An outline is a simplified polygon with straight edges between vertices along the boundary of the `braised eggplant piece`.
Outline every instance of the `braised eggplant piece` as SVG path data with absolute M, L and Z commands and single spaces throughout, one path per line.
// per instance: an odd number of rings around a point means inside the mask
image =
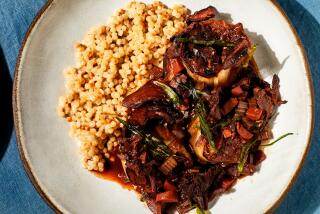
M 187 19 L 188 26 L 180 33 L 172 38 L 172 44 L 164 55 L 163 69 L 154 66 L 151 71 L 151 80 L 135 92 L 126 97 L 123 101 L 123 106 L 128 107 L 128 116 L 126 121 L 118 119 L 123 125 L 123 133 L 119 138 L 119 148 L 118 155 L 121 159 L 128 179 L 136 188 L 152 212 L 157 214 L 166 213 L 170 207 L 175 206 L 179 213 L 185 213 L 194 207 L 202 211 L 208 209 L 208 203 L 223 193 L 230 190 L 237 180 L 245 176 L 251 175 L 256 171 L 257 167 L 266 157 L 261 146 L 269 146 L 292 133 L 285 134 L 275 141 L 268 144 L 263 143 L 273 137 L 269 124 L 279 105 L 284 103 L 279 92 L 280 84 L 278 76 L 274 75 L 271 85 L 259 77 L 258 69 L 252 57 L 255 48 L 245 33 L 241 24 L 229 24 L 224 21 L 211 19 L 215 16 L 215 10 L 212 6 L 190 15 Z
M 202 21 L 206 20 L 210 18 L 214 18 L 215 17 L 216 9 L 214 7 L 210 6 L 206 8 L 196 12 L 193 14 L 187 17 L 187 22 L 195 22 Z
M 173 109 L 168 107 L 156 105 L 149 105 L 147 106 L 142 106 L 138 108 L 130 110 L 128 116 L 128 121 L 129 123 L 134 125 L 145 126 L 150 120 L 157 119 L 163 120 L 167 123 L 170 124 L 174 124 Z
M 156 66 L 153 66 L 150 72 L 150 79 L 160 79 L 164 76 L 164 72 L 163 69 Z
M 152 83 L 154 82 L 150 81 L 133 93 L 128 96 L 123 100 L 122 105 L 128 108 L 135 108 L 140 106 L 147 102 L 152 101 L 160 101 L 165 100 L 166 96 L 165 92 L 158 86 Z

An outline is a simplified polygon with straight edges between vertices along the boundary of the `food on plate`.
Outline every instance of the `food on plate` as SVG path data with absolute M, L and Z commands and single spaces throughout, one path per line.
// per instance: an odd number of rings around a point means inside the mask
M 101 171 L 105 169 L 106 159 L 115 160 L 110 155 L 118 144 L 117 138 L 121 134 L 119 122 L 116 120 L 116 116 L 124 118 L 126 114 L 126 108 L 121 105 L 123 98 L 143 85 L 149 80 L 150 72 L 155 66 L 162 66 L 163 55 L 170 44 L 170 38 L 185 27 L 185 19 L 188 13 L 187 9 L 180 4 L 169 8 L 159 1 L 148 4 L 136 2 L 130 2 L 126 8 L 118 10 L 111 18 L 108 25 L 95 28 L 86 35 L 83 41 L 75 45 L 78 63 L 76 67 L 68 68 L 65 72 L 67 80 L 67 93 L 60 98 L 58 110 L 59 114 L 71 123 L 71 134 L 79 139 L 83 166 L 89 170 Z
M 117 118 L 123 126 L 122 133 L 119 138 L 118 156 L 122 161 L 127 178 L 141 195 L 142 200 L 146 202 L 151 211 L 158 214 L 165 213 L 169 208 L 176 207 L 179 213 L 185 213 L 195 207 L 202 212 L 209 209 L 208 203 L 233 187 L 239 178 L 253 174 L 259 165 L 266 157 L 261 147 L 268 144 L 263 143 L 272 138 L 270 122 L 275 114 L 277 107 L 286 102 L 281 99 L 279 88 L 279 79 L 277 75 L 273 76 L 272 85 L 264 81 L 259 75 L 258 69 L 253 58 L 255 47 L 245 33 L 242 24 L 231 24 L 224 21 L 214 19 L 216 11 L 213 7 L 208 7 L 191 15 L 186 18 L 187 25 L 183 30 L 172 37 L 172 43 L 165 53 L 162 68 L 154 67 L 151 71 L 151 79 L 136 91 L 125 97 L 122 103 L 127 109 L 127 120 Z
M 132 2 L 124 9 L 118 10 L 111 20 L 109 26 L 102 26 L 89 33 L 83 42 L 76 44 L 79 62 L 77 67 L 66 70 L 68 94 L 61 98 L 58 112 L 72 124 L 71 132 L 80 139 L 84 167 L 89 170 L 110 172 L 116 169 L 120 172 L 116 175 L 129 185 L 133 185 L 152 212 L 158 214 L 165 213 L 172 208 L 176 208 L 179 213 L 185 213 L 194 208 L 200 213 L 204 213 L 209 207 L 208 203 L 233 187 L 240 178 L 253 174 L 259 165 L 266 157 L 263 151 L 263 147 L 272 145 L 292 133 L 287 133 L 271 143 L 266 142 L 272 138 L 271 123 L 276 114 L 277 107 L 285 103 L 280 94 L 280 81 L 278 76 L 274 74 L 271 85 L 262 79 L 253 57 L 256 47 L 246 34 L 241 23 L 233 24 L 216 18 L 217 10 L 211 6 L 190 14 L 186 8 L 180 5 L 169 8 L 160 2 L 149 4 Z

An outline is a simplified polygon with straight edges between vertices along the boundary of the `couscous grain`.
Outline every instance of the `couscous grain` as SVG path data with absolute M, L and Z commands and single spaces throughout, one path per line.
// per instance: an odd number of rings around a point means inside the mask
M 146 4 L 134 1 L 129 3 L 126 8 L 117 10 L 110 20 L 109 25 L 97 27 L 89 32 L 82 42 L 75 44 L 77 63 L 75 67 L 66 69 L 65 74 L 67 81 L 66 85 L 67 89 L 66 95 L 60 98 L 58 109 L 59 115 L 71 123 L 71 134 L 79 139 L 81 143 L 80 148 L 83 166 L 89 170 L 103 171 L 106 159 L 112 158 L 109 153 L 118 145 L 117 138 L 121 135 L 119 122 L 115 119 L 116 116 L 126 119 L 126 108 L 121 105 L 123 98 L 147 82 L 149 78 L 148 70 L 155 66 L 162 67 L 163 56 L 170 43 L 170 38 L 185 27 L 184 19 L 188 13 L 187 9 L 181 5 L 176 5 L 171 8 L 166 7 L 163 3 L 157 1 L 150 4 Z

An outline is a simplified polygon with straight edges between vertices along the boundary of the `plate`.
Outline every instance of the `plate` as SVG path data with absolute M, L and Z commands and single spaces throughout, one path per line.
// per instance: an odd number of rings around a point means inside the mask
M 48 2 L 41 10 L 31 25 L 23 43 L 17 63 L 14 84 L 14 114 L 17 137 L 21 158 L 31 180 L 38 191 L 55 211 L 66 213 L 150 213 L 147 207 L 139 201 L 135 193 L 124 189 L 118 184 L 98 178 L 81 167 L 78 145 L 68 136 L 69 125 L 57 116 L 56 109 L 59 96 L 63 94 L 65 82 L 62 71 L 65 67 L 75 64 L 73 45 L 76 41 L 80 41 L 88 30 L 93 26 L 105 24 L 108 18 L 116 9 L 125 5 L 127 1 L 95 0 L 72 0 L 66 1 L 54 0 Z M 267 0 L 204 0 L 200 1 L 186 0 L 176 0 L 176 3 L 182 3 L 193 11 L 212 5 L 216 7 L 223 17 L 235 22 L 242 22 L 251 38 L 258 47 L 255 58 L 265 80 L 270 81 L 273 73 L 278 73 L 281 80 L 281 95 L 289 102 L 278 109 L 280 113 L 276 120 L 273 128 L 274 136 L 293 131 L 294 135 L 265 150 L 268 158 L 263 162 L 259 171 L 252 176 L 240 180 L 232 192 L 223 195 L 211 208 L 212 213 L 261 213 L 273 210 L 279 203 L 294 181 L 304 160 L 310 141 L 313 125 L 313 93 L 308 63 L 300 40 L 287 18 L 275 2 Z M 164 0 L 165 5 L 172 5 L 172 1 Z

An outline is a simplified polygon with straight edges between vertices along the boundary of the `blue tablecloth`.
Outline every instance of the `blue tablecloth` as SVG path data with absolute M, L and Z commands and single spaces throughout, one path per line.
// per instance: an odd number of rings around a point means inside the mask
M 11 99 L 12 78 L 19 49 L 25 33 L 34 16 L 45 2 L 45 0 L 0 0 L 0 111 L 0 213 L 53 213 L 36 191 L 29 180 L 24 170 L 18 153 L 13 125 Z M 316 109 L 315 128 L 311 148 L 301 173 L 300 174 L 297 181 L 285 199 L 275 213 L 320 213 L 320 147 L 319 143 L 320 133 L 320 115 L 316 113 L 320 112 L 320 90 L 319 86 L 320 58 L 320 0 L 278 0 L 296 28 L 301 38 L 307 52 L 312 72 L 315 93 Z

